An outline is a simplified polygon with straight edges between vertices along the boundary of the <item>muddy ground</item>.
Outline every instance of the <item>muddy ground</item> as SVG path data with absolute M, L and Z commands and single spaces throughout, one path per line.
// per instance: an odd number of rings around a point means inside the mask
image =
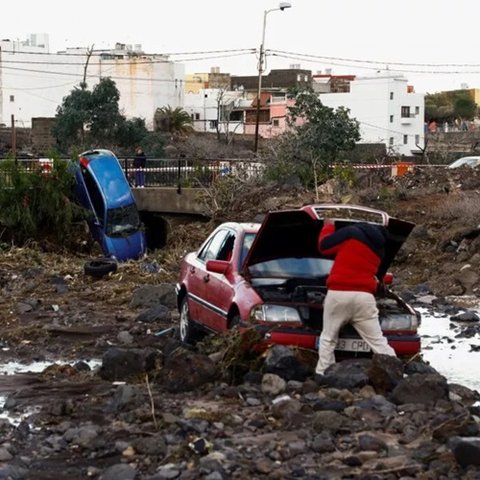
M 198 350 L 185 349 L 177 343 L 174 330 L 178 319 L 173 288 L 180 259 L 186 252 L 196 248 L 215 224 L 226 219 L 251 221 L 269 210 L 298 207 L 317 200 L 315 192 L 307 192 L 290 182 L 284 185 L 243 185 L 233 198 L 216 198 L 214 219 L 208 223 L 172 223 L 167 247 L 138 261 L 120 264 L 117 272 L 97 280 L 84 274 L 84 263 L 94 254 L 72 255 L 42 244 L 18 248 L 5 245 L 0 255 L 0 362 L 48 361 L 57 363 L 39 374 L 3 375 L 0 379 L 0 393 L 6 397 L 5 412 L 16 421 L 0 423 L 0 479 L 128 479 L 205 478 L 211 480 L 234 478 L 380 478 L 480 478 L 478 435 L 476 393 L 448 383 L 420 359 L 385 366 L 383 361 L 344 362 L 329 383 L 317 387 L 311 375 L 316 356 L 303 352 L 268 352 L 262 358 L 243 356 L 235 336 L 204 343 Z M 392 268 L 396 290 L 430 292 L 439 297 L 480 296 L 480 171 L 465 169 L 453 172 L 429 168 L 394 179 L 378 172 L 358 173 L 354 186 L 334 182 L 321 186 L 317 201 L 354 203 L 384 209 L 417 225 Z M 36 409 L 26 418 L 29 407 Z

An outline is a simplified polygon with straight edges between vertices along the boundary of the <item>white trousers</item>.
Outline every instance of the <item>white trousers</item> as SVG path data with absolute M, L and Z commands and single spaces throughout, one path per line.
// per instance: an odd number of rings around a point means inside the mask
M 359 334 L 368 344 L 374 353 L 396 356 L 395 352 L 389 345 L 381 329 L 378 318 L 378 310 L 374 296 L 366 292 L 342 291 L 328 290 L 324 303 L 323 326 L 319 346 L 319 359 L 316 368 L 316 374 L 323 374 L 328 367 L 335 363 L 334 351 L 338 341 L 340 329 L 348 323 L 352 324 Z

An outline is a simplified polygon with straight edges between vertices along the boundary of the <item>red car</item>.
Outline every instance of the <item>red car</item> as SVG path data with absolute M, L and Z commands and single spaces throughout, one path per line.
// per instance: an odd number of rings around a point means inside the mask
M 317 242 L 324 218 L 333 218 L 337 229 L 355 222 L 362 221 L 384 225 L 389 233 L 385 257 L 377 276 L 383 279 L 381 291 L 376 296 L 382 330 L 398 356 L 410 356 L 420 352 L 420 339 L 416 331 L 420 320 L 419 314 L 388 287 L 393 277 L 387 271 L 396 254 L 414 227 L 414 224 L 391 217 L 385 212 L 360 206 L 323 204 L 305 206 L 300 209 L 268 213 L 262 223 L 224 223 L 214 230 L 197 252 L 188 253 L 182 261 L 180 276 L 176 289 L 180 319 L 180 337 L 183 342 L 193 344 L 205 331 L 223 332 L 235 326 L 256 328 L 265 342 L 317 349 L 322 326 L 323 304 L 326 293 L 326 280 L 334 260 L 318 253 Z M 369 352 L 370 348 L 359 336 L 352 326 L 348 325 L 342 331 L 337 346 L 337 352 Z

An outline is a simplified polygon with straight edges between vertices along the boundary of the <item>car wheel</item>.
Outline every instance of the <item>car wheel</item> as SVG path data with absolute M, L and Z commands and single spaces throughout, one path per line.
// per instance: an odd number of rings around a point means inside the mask
M 198 331 L 192 321 L 190 317 L 188 302 L 187 296 L 185 296 L 182 301 L 180 312 L 180 321 L 179 332 L 180 340 L 184 343 L 190 344 L 194 344 L 199 337 Z
M 100 278 L 110 273 L 116 273 L 118 266 L 117 262 L 114 258 L 104 258 L 94 259 L 89 261 L 84 264 L 84 273 L 91 276 L 96 278 Z

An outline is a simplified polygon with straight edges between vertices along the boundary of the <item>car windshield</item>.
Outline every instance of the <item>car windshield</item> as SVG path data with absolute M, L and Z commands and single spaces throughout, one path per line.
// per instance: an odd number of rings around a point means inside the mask
M 140 218 L 135 204 L 130 204 L 132 205 L 107 210 L 107 217 L 106 234 L 110 236 L 119 236 L 137 231 L 140 226 Z
M 480 162 L 480 157 L 463 157 L 450 164 L 449 168 L 456 168 L 465 165 L 473 167 L 477 166 Z
M 251 276 L 267 278 L 269 277 L 284 278 L 308 278 L 325 276 L 329 274 L 333 264 L 333 260 L 324 258 L 298 257 L 281 258 L 271 259 L 249 266 L 249 272 Z M 242 248 L 241 265 L 242 265 L 255 237 L 255 233 L 250 233 L 245 235 Z

